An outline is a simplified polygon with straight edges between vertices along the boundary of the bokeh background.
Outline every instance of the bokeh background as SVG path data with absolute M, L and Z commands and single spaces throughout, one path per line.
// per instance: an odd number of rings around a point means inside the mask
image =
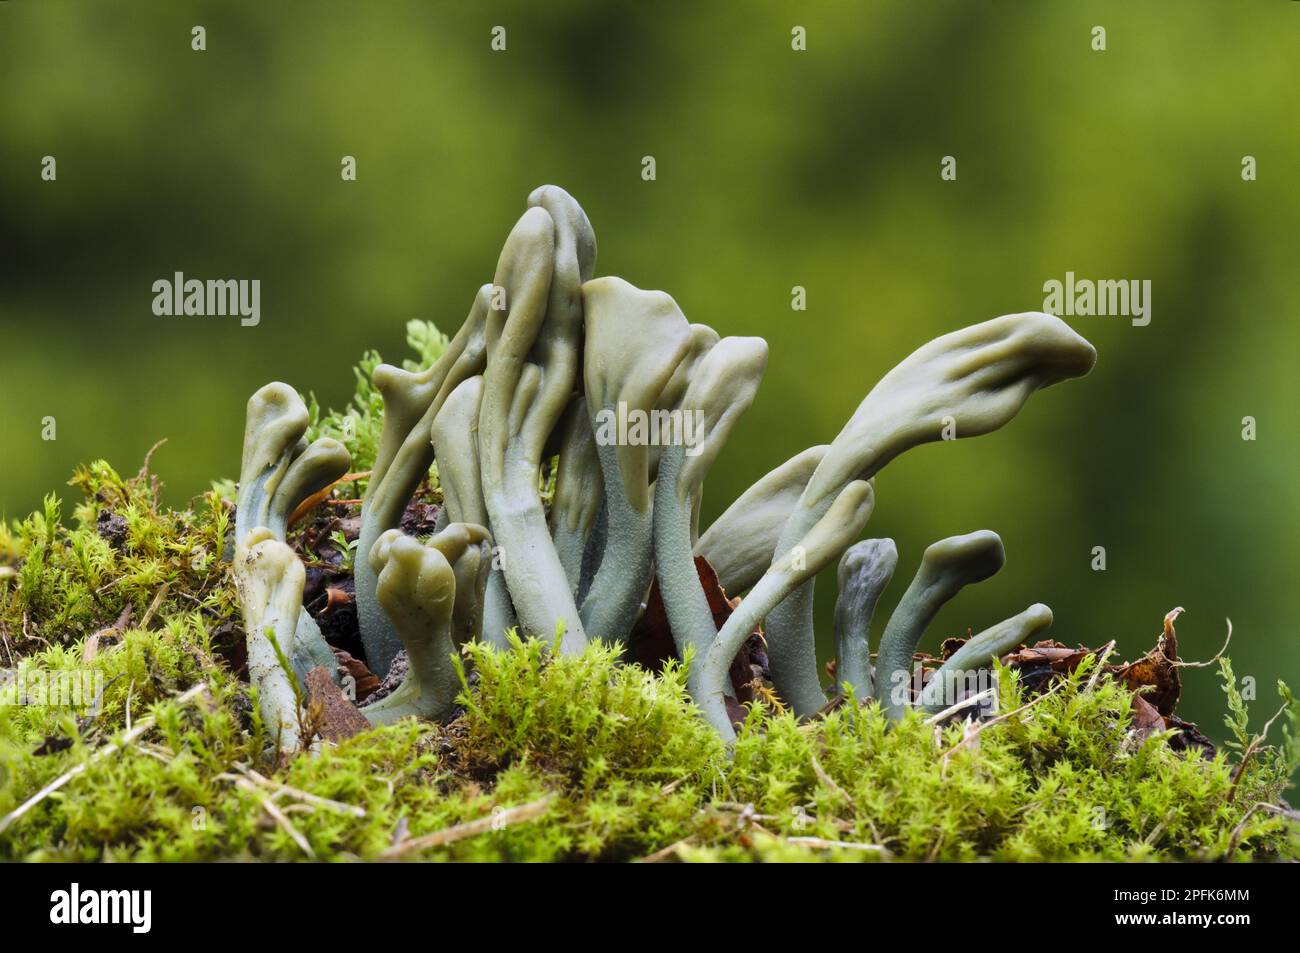
M 1044 281 L 1065 276 L 1151 279 L 1154 320 L 1142 329 L 1121 318 L 1072 318 L 1101 354 L 1092 376 L 1040 393 L 1010 428 L 986 438 L 918 448 L 882 472 L 870 534 L 896 537 L 902 560 L 885 605 L 901 594 L 925 544 L 985 526 L 1004 535 L 1008 568 L 948 607 L 928 641 L 983 627 L 1040 599 L 1056 610 L 1055 637 L 1096 646 L 1114 637 L 1128 658 L 1150 647 L 1168 608 L 1188 608 L 1178 627 L 1187 657 L 1213 655 L 1232 617 L 1237 673 L 1258 679 L 1260 721 L 1279 676 L 1300 688 L 1298 496 L 1297 264 L 1300 247 L 1300 2 L 1007 3 L 929 2 L 689 4 L 322 2 L 295 4 L 3 0 L 0 7 L 0 510 L 9 519 L 28 512 L 80 462 L 102 456 L 130 471 L 160 437 L 169 439 L 153 460 L 176 505 L 237 469 L 245 399 L 263 382 L 281 378 L 337 407 L 352 393 L 351 367 L 366 347 L 400 359 L 406 320 L 421 317 L 454 333 L 532 186 L 561 183 L 584 203 L 600 240 L 598 271 L 672 292 L 690 319 L 769 340 L 773 354 L 759 398 L 708 481 L 705 521 L 759 475 L 808 444 L 829 441 L 877 377 L 929 337 L 1003 313 L 1042 308 Z M 262 324 L 243 329 L 235 318 L 155 318 L 150 284 L 173 273 L 262 280 Z M 1184 712 L 1220 738 L 1222 699 L 1212 672 L 1185 672 Z M 822 630 L 828 634 L 833 585 L 819 587 Z M 358 157 L 358 182 L 340 181 L 342 155 Z M 58 182 L 40 180 L 41 156 L 58 158 Z M 807 287 L 808 311 L 790 310 L 791 286 Z M 942 156 L 957 157 L 958 180 L 940 181 Z M 1242 156 L 1258 158 L 1258 181 L 1242 182 Z M 494 25 L 507 27 L 507 52 L 489 49 Z M 207 28 L 207 52 L 190 50 L 193 25 Z M 807 28 L 807 52 L 791 51 L 792 26 Z M 1091 50 L 1092 26 L 1107 28 L 1107 51 Z M 656 157 L 657 181 L 641 180 L 642 156 Z M 1106 547 L 1108 570 L 1090 569 L 1092 547 Z M 1241 440 L 1243 416 L 1257 418 L 1258 440 Z M 40 440 L 45 415 L 57 418 L 57 441 Z

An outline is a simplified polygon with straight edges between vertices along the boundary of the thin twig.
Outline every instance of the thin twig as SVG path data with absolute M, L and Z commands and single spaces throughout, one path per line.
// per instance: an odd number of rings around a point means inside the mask
M 169 591 L 170 586 L 170 582 L 164 582 L 159 588 L 141 620 L 138 628 L 142 630 L 146 629 Z
M 682 777 L 670 782 L 662 787 L 659 793 L 659 797 L 665 797 L 673 793 L 687 778 Z
M 50 641 L 38 633 L 31 631 L 29 627 L 30 623 L 29 612 L 25 608 L 22 615 L 22 632 L 24 640 L 33 639 L 48 647 L 50 646 Z
M 692 837 L 687 837 L 682 839 L 636 861 L 636 863 L 659 863 L 677 854 L 680 848 L 687 846 L 692 842 Z
M 310 860 L 317 860 L 316 856 L 308 841 L 294 826 L 290 820 L 273 802 L 270 798 L 263 796 L 255 785 L 247 779 L 241 778 L 236 782 L 236 786 L 256 797 L 267 814 L 276 822 L 304 853 Z
M 234 762 L 233 767 L 251 781 L 275 792 L 309 804 L 347 813 L 359 818 L 366 817 L 366 812 L 364 808 L 325 798 L 290 786 L 266 777 L 240 762 Z
M 125 702 L 125 727 L 128 732 L 132 729 L 132 715 L 131 711 L 133 698 L 134 679 L 128 685 L 128 690 Z
M 814 752 L 811 758 L 813 770 L 820 782 L 848 805 L 854 812 L 858 813 L 857 806 L 852 798 L 825 770 Z
M 137 475 L 137 479 L 142 479 L 149 474 L 149 467 L 153 454 L 161 447 L 168 442 L 168 438 L 164 437 L 156 442 L 147 452 L 144 457 L 142 465 Z
M 929 726 L 935 725 L 961 710 L 979 703 L 988 698 L 996 698 L 996 686 L 987 689 L 975 695 L 970 696 L 955 704 L 927 718 L 923 724 Z
M 1222 658 L 1228 647 L 1233 634 L 1233 626 L 1230 618 L 1225 619 L 1227 626 L 1227 635 L 1222 647 L 1213 657 L 1208 660 L 1199 662 L 1190 662 L 1178 660 L 1171 661 L 1171 665 L 1177 668 L 1187 667 L 1188 668 L 1196 668 L 1207 667 L 1216 663 Z
M 984 722 L 980 722 L 970 733 L 966 735 L 943 755 L 943 760 L 945 761 L 979 735 L 983 731 L 1024 711 L 1055 693 L 1066 682 L 1058 681 L 1050 690 L 1037 696 L 1030 701 L 1009 712 Z
M 154 726 L 155 718 L 151 716 L 143 719 L 119 738 L 99 748 L 86 759 L 52 781 L 18 807 L 0 819 L 0 834 L 14 822 L 67 783 L 84 772 L 93 764 L 122 750 Z M 207 690 L 207 683 L 201 682 L 174 699 L 177 704 L 186 705 Z
M 158 745 L 155 745 L 144 742 L 138 742 L 135 749 L 144 754 L 151 756 L 164 763 L 171 763 L 174 759 L 174 754 L 171 750 Z
M 508 826 L 533 820 L 545 812 L 554 798 L 554 794 L 549 794 L 535 801 L 494 813 L 489 816 L 441 830 L 425 836 L 404 841 L 381 852 L 376 859 L 384 861 L 397 859 L 411 853 L 445 845 L 490 831 L 500 830 Z
M 777 815 L 763 814 L 758 813 L 752 803 L 730 802 L 714 802 L 709 805 L 710 809 L 721 812 L 736 813 L 740 815 L 736 820 L 737 827 L 750 823 L 779 819 Z M 702 808 L 700 813 L 705 813 Z
M 891 852 L 884 846 L 877 844 L 831 840 L 810 836 L 786 837 L 787 844 L 809 847 L 815 849 L 827 849 L 836 848 L 875 852 L 879 853 L 885 856 L 892 856 Z
M 1300 822 L 1300 812 L 1264 802 L 1257 802 L 1242 818 L 1240 822 L 1233 829 L 1229 843 L 1221 859 L 1225 859 L 1235 851 L 1239 844 L 1246 825 L 1252 816 L 1257 812 L 1263 810 L 1289 819 L 1294 822 Z
M 92 635 L 87 638 L 83 646 L 82 655 L 82 663 L 89 663 L 97 656 L 100 639 L 106 637 L 110 637 L 121 633 L 128 623 L 133 610 L 132 604 L 128 603 L 123 609 L 114 623 L 96 630 Z
M 927 856 L 927 863 L 932 863 L 936 860 L 940 853 L 945 840 L 945 834 L 941 831 L 939 836 L 933 845 Z
M 1142 841 L 1147 846 L 1154 846 L 1163 835 L 1170 821 L 1174 819 L 1176 813 L 1176 809 L 1170 811 L 1163 820 L 1160 821 Z
M 368 478 L 371 474 L 370 470 L 365 472 L 351 473 L 346 474 L 338 480 L 303 500 L 291 513 L 288 524 L 291 527 L 295 525 L 316 507 L 326 500 L 336 487 L 342 484 Z M 349 500 L 348 504 L 360 504 L 362 500 Z
M 1099 679 L 1104 670 L 1105 664 L 1116 645 L 1116 640 L 1111 640 L 1105 647 L 1097 661 L 1097 665 L 1084 692 L 1090 692 L 1094 690 Z

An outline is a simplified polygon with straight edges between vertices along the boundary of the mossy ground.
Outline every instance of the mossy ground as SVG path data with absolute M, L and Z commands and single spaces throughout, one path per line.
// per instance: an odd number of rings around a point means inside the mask
M 466 713 L 447 728 L 412 721 L 374 730 L 277 767 L 238 679 L 206 661 L 212 649 L 203 625 L 193 618 L 127 634 L 117 649 L 93 659 L 110 681 L 102 712 L 90 722 L 34 705 L 2 708 L 5 778 L 0 814 L 88 756 L 124 728 L 128 700 L 135 720 L 152 714 L 157 727 L 114 756 L 100 759 L 0 835 L 0 858 L 37 860 L 342 860 L 379 858 L 397 842 L 488 819 L 461 839 L 399 855 L 420 860 L 630 860 L 658 855 L 687 860 L 1044 860 L 1279 859 L 1295 857 L 1300 844 L 1286 818 L 1251 807 L 1277 801 L 1285 768 L 1270 750 L 1255 756 L 1235 784 L 1232 759 L 1178 755 L 1158 735 L 1134 745 L 1126 690 L 1107 679 L 1092 685 L 1086 665 L 1028 708 L 971 736 L 961 725 L 938 729 L 914 715 L 889 732 L 876 708 L 843 706 L 811 725 L 755 708 L 730 758 L 687 701 L 680 668 L 656 676 L 617 662 L 615 651 L 597 645 L 580 657 L 555 658 L 535 639 L 505 652 L 474 646 L 466 656 L 477 683 L 465 691 Z M 76 653 L 60 646 L 30 657 L 40 667 L 78 664 Z M 1008 713 L 1023 704 L 1010 673 L 1003 673 L 1002 704 Z M 208 690 L 182 706 L 168 692 L 203 680 Z M 538 816 L 512 823 L 508 810 L 538 804 Z
M 97 461 L 70 481 L 83 498 L 66 526 L 59 500 L 0 532 L 0 668 L 33 672 L 91 672 L 103 677 L 98 708 L 0 703 L 0 820 L 65 772 L 86 766 L 64 786 L 0 829 L 0 860 L 635 860 L 1280 860 L 1300 857 L 1295 818 L 1277 807 L 1300 757 L 1294 700 L 1274 730 L 1279 745 L 1253 744 L 1230 670 L 1224 670 L 1233 743 L 1213 757 L 1174 752 L 1159 732 L 1143 739 L 1133 730 L 1129 691 L 1085 662 L 1042 696 L 1027 697 L 1012 670 L 999 671 L 999 720 L 981 725 L 936 726 L 915 715 L 889 730 L 876 707 L 846 704 L 809 723 L 755 706 L 730 754 L 690 705 L 679 665 L 656 674 L 619 662 L 614 649 L 597 645 L 578 657 L 556 657 L 539 640 L 517 641 L 511 652 L 470 645 L 464 657 L 464 714 L 448 727 L 409 722 L 374 730 L 281 763 L 238 671 L 238 611 L 223 557 L 233 525 L 230 492 L 218 487 L 179 512 L 160 505 L 158 482 L 144 470 L 128 480 Z M 362 469 L 377 426 L 373 396 L 362 392 L 346 412 L 315 416 L 314 426 L 345 439 Z M 155 725 L 109 756 L 90 757 L 146 717 Z M 205 687 L 185 704 L 175 697 L 198 684 Z
M 1296 828 L 1284 817 L 1254 805 L 1276 803 L 1290 768 L 1287 748 L 1258 748 L 1238 773 L 1238 757 L 1174 753 L 1159 734 L 1135 743 L 1127 690 L 1083 664 L 1049 695 L 1025 700 L 1011 671 L 1001 672 L 1000 706 L 1010 716 L 971 735 L 969 726 L 937 728 L 915 715 L 890 731 L 876 708 L 846 705 L 809 724 L 755 707 L 730 757 L 687 700 L 681 668 L 671 665 L 659 676 L 618 662 L 615 650 L 597 645 L 580 657 L 556 658 L 536 639 L 503 653 L 475 645 L 466 652 L 465 714 L 447 728 L 412 722 L 375 730 L 279 765 L 247 692 L 212 635 L 235 616 L 232 592 L 219 558 L 230 521 L 220 493 L 209 494 L 183 514 L 156 506 L 156 483 L 146 475 L 123 481 L 98 463 L 72 481 L 87 495 L 70 529 L 61 524 L 54 501 L 2 537 L 6 562 L 17 567 L 0 584 L 0 614 L 7 665 L 38 671 L 90 671 L 101 674 L 104 693 L 97 712 L 39 705 L 0 705 L 0 816 L 146 716 L 157 726 L 116 754 L 99 760 L 0 834 L 0 858 L 44 860 L 373 859 L 396 843 L 485 818 L 501 821 L 458 840 L 403 855 L 423 860 L 626 860 L 658 855 L 694 860 L 833 859 L 837 860 L 1278 859 L 1297 856 Z M 125 535 L 116 546 L 103 538 L 104 512 L 124 515 Z M 506 809 L 541 803 L 539 815 L 512 824 Z M 1229 697 L 1242 747 L 1249 746 L 1240 699 Z M 184 706 L 173 696 L 201 682 L 207 689 Z M 137 623 L 101 632 L 129 606 Z

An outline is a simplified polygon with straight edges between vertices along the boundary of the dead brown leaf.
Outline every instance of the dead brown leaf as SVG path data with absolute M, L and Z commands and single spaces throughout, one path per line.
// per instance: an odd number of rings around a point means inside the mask
M 355 682 L 356 704 L 361 705 L 380 687 L 380 679 L 368 669 L 364 662 L 354 657 L 344 650 L 336 647 L 332 647 L 338 665 L 346 670 Z
M 1173 623 L 1184 610 L 1178 607 L 1165 616 L 1162 632 L 1155 647 L 1142 658 L 1134 662 L 1118 667 L 1116 673 L 1131 690 L 1150 688 L 1145 697 L 1164 716 L 1169 717 L 1173 715 L 1180 697 L 1181 687 L 1178 671 L 1177 639 Z
M 665 662 L 678 656 L 657 580 L 652 585 L 645 610 L 633 630 L 631 638 L 632 658 L 649 671 L 661 672 Z M 743 720 L 746 715 L 741 705 L 760 699 L 758 688 L 767 676 L 765 645 L 760 627 L 748 637 L 733 662 L 729 672 L 736 698 L 726 700 L 733 719 Z M 721 629 L 741 600 L 729 598 L 719 582 L 717 574 L 704 556 L 695 556 L 697 573 L 711 612 L 715 629 Z
M 308 673 L 306 683 L 312 706 L 318 713 L 315 728 L 324 739 L 337 743 L 371 728 L 368 721 L 352 702 L 348 700 L 325 668 L 318 666 Z
M 644 612 L 634 627 L 630 640 L 634 660 L 650 671 L 661 672 L 665 661 L 678 657 L 670 626 L 657 580 L 652 585 Z M 733 611 L 733 601 L 729 599 L 719 583 L 716 572 L 703 556 L 695 556 L 696 570 L 713 616 L 715 628 L 721 628 Z
M 1134 695 L 1131 700 L 1131 707 L 1133 715 L 1132 729 L 1136 734 L 1136 739 L 1139 744 L 1143 742 L 1154 734 L 1164 731 L 1168 726 L 1165 719 L 1152 704 L 1140 696 Z

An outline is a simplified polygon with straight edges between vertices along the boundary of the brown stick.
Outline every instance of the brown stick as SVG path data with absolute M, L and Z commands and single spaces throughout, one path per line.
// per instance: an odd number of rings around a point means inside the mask
M 404 841 L 381 852 L 376 859 L 383 861 L 394 860 L 409 854 L 444 845 L 519 823 L 530 821 L 544 813 L 554 798 L 552 793 L 529 803 L 497 812 L 489 816 L 457 825 L 417 838 Z
M 349 473 L 303 500 L 294 510 L 290 516 L 288 524 L 291 528 L 307 515 L 312 510 L 326 500 L 335 488 L 339 485 L 370 477 L 371 471 Z M 361 500 L 347 502 L 361 503 Z

